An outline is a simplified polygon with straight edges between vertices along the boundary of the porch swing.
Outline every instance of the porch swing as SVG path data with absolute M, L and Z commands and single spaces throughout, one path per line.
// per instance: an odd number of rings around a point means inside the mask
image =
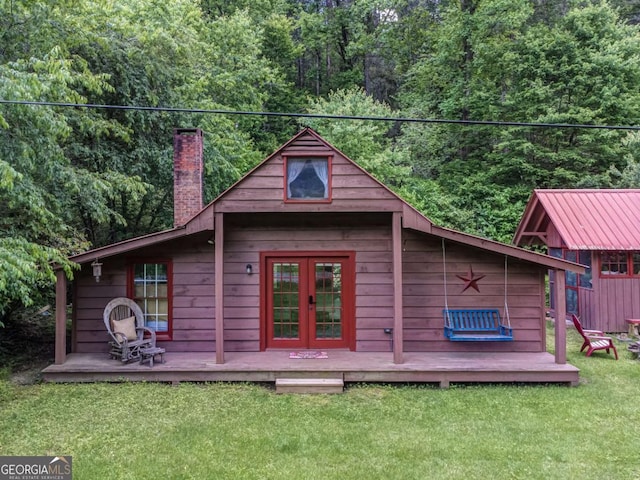
M 507 272 L 507 258 L 505 254 L 504 283 L 504 315 L 506 323 L 501 320 L 499 309 L 450 309 L 448 303 L 445 241 L 443 237 L 442 242 L 445 307 L 443 311 L 444 323 L 444 336 L 451 341 L 457 341 L 480 342 L 513 341 L 513 333 L 510 322 L 507 298 L 507 287 L 508 283 Z

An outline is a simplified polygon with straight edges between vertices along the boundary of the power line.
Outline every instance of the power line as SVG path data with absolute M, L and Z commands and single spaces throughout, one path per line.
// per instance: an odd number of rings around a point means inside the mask
M 212 114 L 250 116 L 329 119 L 340 120 L 379 121 L 407 123 L 446 124 L 518 127 L 551 128 L 620 130 L 639 131 L 640 126 L 618 125 L 604 125 L 582 124 L 524 122 L 436 119 L 415 118 L 407 117 L 381 117 L 300 113 L 264 112 L 233 110 L 166 107 L 156 107 L 123 105 L 85 104 L 57 102 L 9 100 L 0 99 L 0 104 L 42 106 L 76 108 L 120 110 L 197 114 Z

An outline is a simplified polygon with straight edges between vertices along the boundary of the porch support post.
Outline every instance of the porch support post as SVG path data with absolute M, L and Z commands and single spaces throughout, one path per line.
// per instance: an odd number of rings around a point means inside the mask
M 224 364 L 224 218 L 223 213 L 215 213 L 214 226 L 214 240 L 215 296 L 215 331 L 216 353 L 216 364 Z
M 556 270 L 555 273 L 555 356 L 555 363 L 560 364 L 566 364 L 566 287 L 565 270 Z
M 402 257 L 402 217 L 401 212 L 393 212 L 392 223 L 393 284 L 394 298 L 394 314 L 393 337 L 393 360 L 395 364 L 403 364 L 403 302 Z
M 61 267 L 55 270 L 56 280 L 56 286 L 55 293 L 56 297 L 55 306 L 55 356 L 54 358 L 55 364 L 63 364 L 66 359 L 66 314 L 67 280 L 65 272 Z

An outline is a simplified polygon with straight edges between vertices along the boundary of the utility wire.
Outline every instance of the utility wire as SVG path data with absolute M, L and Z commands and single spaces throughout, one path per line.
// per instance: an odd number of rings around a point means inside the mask
M 90 104 L 84 104 L 60 102 L 31 101 L 9 100 L 0 99 L 0 104 L 43 106 L 75 108 L 142 111 L 176 113 L 201 114 L 214 114 L 248 116 L 304 118 L 370 121 L 379 121 L 409 123 L 442 124 L 476 125 L 518 127 L 553 128 L 618 130 L 640 131 L 640 126 L 620 125 L 609 125 L 519 122 L 442 119 L 431 119 L 404 117 L 383 117 L 340 115 L 298 113 L 266 112 L 213 109 L 180 108 L 172 107 L 157 107 L 122 105 Z

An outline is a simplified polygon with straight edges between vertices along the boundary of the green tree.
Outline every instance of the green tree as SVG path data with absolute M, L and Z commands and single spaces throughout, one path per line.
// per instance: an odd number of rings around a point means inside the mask
M 208 141 L 205 171 L 207 179 L 207 201 L 219 193 L 263 157 L 255 145 L 254 130 L 262 120 L 236 117 L 184 115 L 132 110 L 40 107 L 20 105 L 2 105 L 0 109 L 0 255 L 3 261 L 0 267 L 0 316 L 27 305 L 46 303 L 51 292 L 52 262 L 71 268 L 65 259 L 68 254 L 170 226 L 172 197 L 172 128 L 184 126 L 201 126 Z M 195 0 L 164 2 L 156 0 L 97 0 L 90 2 L 61 1 L 57 2 L 17 1 L 0 3 L 1 46 L 0 51 L 0 99 L 120 105 L 168 106 L 249 110 L 261 110 L 269 98 L 270 89 L 282 89 L 286 82 L 271 60 L 263 55 L 262 29 L 242 11 L 213 20 L 205 19 Z
M 387 134 L 394 123 L 362 120 L 344 120 L 309 118 L 302 121 L 313 128 L 335 146 L 386 185 L 399 188 L 411 173 L 408 163 L 408 158 L 402 150 L 395 148 Z M 327 99 L 319 98 L 311 102 L 310 113 L 341 116 L 380 117 L 392 117 L 390 106 L 375 100 L 362 89 L 354 88 L 349 90 L 339 90 L 330 93 Z
M 496 0 L 479 1 L 466 0 L 445 9 L 441 23 L 433 32 L 424 57 L 409 71 L 402 98 L 408 115 L 459 120 L 497 120 L 521 122 L 588 124 L 636 124 L 638 120 L 639 83 L 638 72 L 638 29 L 621 22 L 615 11 L 606 3 L 575 7 L 563 16 L 553 16 L 553 23 L 540 23 L 537 13 L 529 2 Z M 503 240 L 509 240 L 530 190 L 537 187 L 574 187 L 582 185 L 606 185 L 604 174 L 611 165 L 622 168 L 629 149 L 622 140 L 626 134 L 610 130 L 517 128 L 434 124 L 405 127 L 403 141 L 411 152 L 416 172 L 426 178 L 433 179 L 454 196 L 458 208 L 472 212 L 472 222 L 458 227 Z
M 602 3 L 572 10 L 553 27 L 538 25 L 530 29 L 514 47 L 510 54 L 515 60 L 509 72 L 510 87 L 501 108 L 505 120 L 596 125 L 622 125 L 637 124 L 640 119 L 640 38 L 638 28 L 623 24 L 617 14 L 608 4 Z M 490 156 L 495 181 L 500 183 L 513 182 L 532 187 L 560 188 L 599 184 L 598 177 L 611 166 L 622 168 L 630 149 L 623 141 L 627 134 L 623 131 L 571 128 L 551 128 L 543 129 L 515 128 L 502 130 L 499 142 Z
M 74 202 L 73 195 L 68 193 L 68 188 L 87 176 L 87 172 L 75 170 L 68 162 L 60 145 L 71 134 L 71 128 L 65 117 L 53 108 L 41 108 L 24 105 L 5 105 L 0 110 L 0 322 L 16 308 L 44 302 L 47 296 L 43 288 L 54 280 L 53 263 L 61 264 L 69 274 L 72 268 L 65 255 L 86 247 L 83 236 L 74 226 L 68 209 Z M 8 62 L 0 66 L 0 97 L 21 100 L 76 101 L 80 98 L 70 86 L 79 84 L 101 86 L 102 80 L 87 73 L 73 72 L 72 63 L 60 57 L 60 50 L 55 48 L 41 59 L 32 58 L 27 61 Z M 94 177 L 86 186 L 99 193 L 105 187 L 100 178 Z

